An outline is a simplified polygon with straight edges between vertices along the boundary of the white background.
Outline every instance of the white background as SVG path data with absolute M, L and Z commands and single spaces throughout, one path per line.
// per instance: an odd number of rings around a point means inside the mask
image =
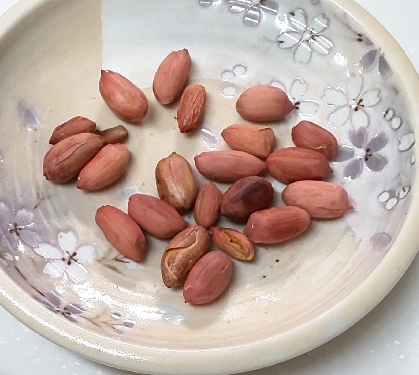
M 381 304 L 359 323 L 329 343 L 307 354 L 287 362 L 265 369 L 248 373 L 245 375 L 414 375 L 419 374 L 419 259 L 417 257 L 403 278 Z M 42 375 L 47 374 L 74 375 L 128 375 L 129 373 L 112 369 L 89 362 L 51 343 L 29 330 L 0 307 L 0 375 Z M 419 72 L 419 46 L 417 21 L 419 17 L 419 1 L 405 0 L 356 0 L 380 21 L 397 39 Z M 0 13 L 1 15 L 19 0 L 0 0 Z

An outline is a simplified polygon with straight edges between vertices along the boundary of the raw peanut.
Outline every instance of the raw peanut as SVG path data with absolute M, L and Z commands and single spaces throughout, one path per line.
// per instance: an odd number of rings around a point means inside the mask
M 272 152 L 275 146 L 276 142 L 275 134 L 271 128 L 267 126 L 249 125 L 233 124 L 224 129 L 221 134 L 228 146 L 234 150 L 243 151 L 263 159 L 268 157 Z
M 241 223 L 246 221 L 252 213 L 268 207 L 272 202 L 274 195 L 274 190 L 270 182 L 265 178 L 257 176 L 251 176 L 242 178 L 229 187 L 228 190 L 224 193 L 221 204 L 221 214 L 225 217 L 235 222 Z
M 184 301 L 194 305 L 201 305 L 210 303 L 220 296 L 227 288 L 231 281 L 233 274 L 233 262 L 226 254 L 220 251 L 213 251 L 204 255 L 195 265 L 190 272 L 185 282 L 183 291 Z
M 247 236 L 240 232 L 236 230 L 228 228 L 214 227 L 211 230 L 211 234 L 214 244 L 221 250 L 233 258 L 239 260 L 247 261 L 251 261 L 254 257 L 255 253 L 255 249 L 253 244 Z
M 69 120 L 58 126 L 54 129 L 50 139 L 49 143 L 53 145 L 70 136 L 81 133 L 93 133 L 96 128 L 96 123 L 89 119 L 81 116 L 77 116 L 72 118 Z
M 89 191 L 98 190 L 108 186 L 117 181 L 127 170 L 131 158 L 129 150 L 123 144 L 108 144 L 101 149 L 98 153 L 80 172 L 77 183 L 77 188 L 83 190 Z
M 244 229 L 244 233 L 249 239 L 255 243 L 268 244 L 273 244 L 283 242 L 299 235 L 306 231 L 310 225 L 310 216 L 306 211 L 298 207 L 290 206 L 281 206 L 255 212 L 250 216 L 246 226 Z
M 269 171 L 272 176 L 279 181 L 286 184 L 301 180 L 320 180 L 328 176 L 332 171 L 328 161 L 325 156 L 318 152 L 308 148 L 296 147 L 287 147 L 275 151 L 268 157 L 266 162 Z
M 206 91 L 204 87 L 200 85 L 195 84 L 191 84 L 186 87 L 181 97 L 179 106 L 177 112 L 177 120 L 179 129 L 181 133 L 188 133 L 193 131 L 197 129 L 201 124 L 203 120 L 204 116 L 206 100 Z
M 184 50 L 174 51 L 166 56 L 159 66 L 155 74 L 153 82 L 153 91 L 155 96 L 159 103 L 166 105 L 172 104 L 176 100 L 179 98 L 183 91 L 190 73 L 192 65 L 192 61 L 187 49 L 182 49 Z
M 133 124 L 137 124 L 141 122 L 147 114 L 148 110 L 148 101 L 142 90 L 135 85 L 129 80 L 118 73 L 107 70 L 102 70 L 99 85 L 99 90 L 105 102 L 115 115 L 122 120 Z
M 139 194 L 134 194 L 129 198 L 128 207 L 128 213 L 141 228 L 153 236 L 160 239 L 167 239 L 174 236 L 186 228 L 187 224 L 179 213 L 175 209 L 165 202 L 159 199 L 149 195 Z
M 327 219 L 335 218 L 343 216 L 348 211 L 354 207 L 349 202 L 347 191 L 341 186 L 333 183 L 322 181 L 297 181 L 287 186 L 282 193 L 282 200 L 287 205 L 300 207 L 307 211 L 311 217 Z
M 192 208 L 196 199 L 198 191 L 190 164 L 186 159 L 177 153 L 173 152 L 172 154 L 158 162 L 155 169 L 155 175 L 157 188 L 160 199 L 169 204 L 179 212 L 184 213 Z
M 266 163 L 254 156 L 245 152 L 230 150 L 223 150 L 219 151 L 204 152 L 194 157 L 195 165 L 200 174 L 201 174 L 208 179 L 218 182 L 234 182 L 244 177 L 266 174 Z
M 268 121 L 280 121 L 295 108 L 294 104 L 289 100 L 287 94 L 279 88 L 268 85 L 258 85 L 247 89 L 241 94 L 236 103 L 236 110 L 243 118 L 249 121 L 263 122 Z
M 338 143 L 335 137 L 332 133 L 318 125 L 313 123 L 309 121 L 302 121 L 293 127 L 291 133 L 294 144 L 299 147 L 304 147 L 313 149 L 319 152 L 324 155 L 327 159 L 331 160 L 336 156 L 338 149 Z
M 214 182 L 208 182 L 203 185 L 199 191 L 195 204 L 194 209 L 194 218 L 196 223 L 201 226 L 205 228 L 209 228 L 215 224 L 219 220 L 221 206 L 222 194 Z
M 95 218 L 96 223 L 103 233 L 105 237 L 115 249 L 119 251 L 123 256 L 136 262 L 141 262 L 145 257 L 147 253 L 147 244 L 145 236 L 141 229 L 129 215 L 115 207 L 107 205 L 99 208 L 96 213 Z
M 174 237 L 167 246 L 161 258 L 161 271 L 164 284 L 169 288 L 180 286 L 183 284 L 191 269 L 202 256 L 208 251 L 210 244 L 209 236 L 204 228 L 199 226 L 194 226 L 186 229 Z
M 90 133 L 80 133 L 64 139 L 53 146 L 50 149 L 45 155 L 43 163 L 43 173 L 47 180 L 57 183 L 65 183 L 71 180 L 77 176 L 85 165 L 96 155 L 105 144 L 104 139 L 98 135 Z
M 106 143 L 111 144 L 124 143 L 128 138 L 129 134 L 126 128 L 122 125 L 117 125 L 117 126 L 103 130 L 104 131 L 96 129 L 95 133 L 100 135 L 105 139 Z

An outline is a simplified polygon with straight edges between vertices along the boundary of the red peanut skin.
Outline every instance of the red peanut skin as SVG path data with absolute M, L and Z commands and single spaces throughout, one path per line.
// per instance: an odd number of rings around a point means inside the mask
M 171 238 L 179 233 L 188 226 L 182 217 L 175 209 L 165 202 L 159 199 L 149 195 L 139 194 L 135 194 L 130 197 L 128 204 L 128 213 L 141 228 L 153 236 L 160 239 L 166 239 Z
M 185 302 L 195 305 L 202 305 L 210 303 L 220 296 L 227 288 L 232 278 L 234 265 L 230 257 L 223 252 L 218 250 L 206 254 L 194 265 L 185 281 L 183 292 Z
M 318 152 L 308 148 L 298 147 L 289 147 L 275 150 L 267 159 L 267 166 L 270 173 L 273 177 L 282 183 L 287 184 L 297 181 L 304 180 L 321 180 L 323 179 L 333 172 L 326 157 Z
M 324 181 L 297 181 L 287 186 L 282 193 L 282 200 L 286 205 L 297 206 L 307 211 L 312 218 L 331 219 L 341 217 L 349 210 L 353 208 L 349 201 L 348 194 L 344 188 L 340 185 Z
M 310 216 L 306 211 L 298 207 L 290 206 L 281 206 L 255 212 L 250 216 L 243 233 L 249 237 L 249 239 L 255 243 L 266 244 L 271 244 L 280 243 L 291 239 L 305 232 L 310 227 Z
M 112 206 L 102 206 L 96 211 L 95 220 L 98 226 L 102 231 L 105 237 L 111 244 L 118 251 L 124 256 L 136 262 L 141 262 L 145 257 L 147 253 L 147 244 L 145 236 L 141 229 L 129 215 L 117 208 Z
M 300 122 L 292 128 L 291 133 L 292 139 L 295 145 L 299 147 L 304 147 L 312 149 L 324 155 L 328 160 L 332 160 L 336 156 L 338 149 L 338 141 L 332 133 L 320 126 L 312 122 L 304 120 Z

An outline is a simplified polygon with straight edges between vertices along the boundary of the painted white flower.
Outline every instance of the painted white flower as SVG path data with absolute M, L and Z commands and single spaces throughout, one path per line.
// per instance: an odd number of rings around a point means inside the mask
M 13 252 L 18 246 L 20 241 L 32 247 L 36 247 L 41 241 L 40 237 L 35 230 L 35 225 L 34 220 L 35 216 L 34 213 L 25 209 L 21 209 L 15 212 L 15 210 L 7 205 L 3 202 L 0 202 L 0 245 L 8 251 Z
M 44 272 L 54 279 L 61 278 L 65 273 L 73 281 L 77 283 L 82 282 L 87 280 L 88 272 L 82 263 L 90 263 L 94 261 L 96 257 L 96 249 L 94 244 L 77 246 L 77 237 L 73 232 L 69 231 L 70 232 L 59 232 L 57 241 L 59 246 L 44 243 L 35 248 L 34 251 L 39 255 L 47 260 L 48 262 L 44 268 Z
M 234 13 L 244 13 L 243 21 L 245 25 L 250 26 L 257 26 L 261 22 L 263 13 L 264 12 L 275 15 L 278 13 L 278 5 L 276 1 L 270 0 L 228 0 L 229 10 Z
M 325 89 L 325 90 L 322 100 L 329 105 L 336 107 L 334 111 L 330 115 L 328 119 L 329 123 L 336 127 L 344 125 L 349 121 L 354 129 L 365 128 L 369 126 L 370 121 L 370 117 L 368 113 L 369 109 L 377 105 L 381 100 L 380 89 L 373 89 L 368 91 L 364 91 L 364 81 L 362 75 L 350 75 L 347 81 L 346 89 L 329 87 Z
M 282 89 L 287 92 L 290 99 L 294 104 L 297 112 L 301 115 L 310 117 L 315 115 L 319 108 L 319 103 L 313 100 L 307 99 L 305 98 L 309 87 L 307 82 L 297 77 L 293 82 L 288 90 L 282 82 L 275 80 L 271 81 L 271 85 Z
M 288 23 L 289 27 L 286 31 L 281 32 L 277 39 L 279 47 L 285 49 L 290 49 L 294 50 L 294 58 L 297 63 L 307 63 L 311 60 L 313 52 L 322 55 L 327 55 L 333 47 L 333 42 L 321 34 L 329 27 L 329 20 L 324 13 L 319 14 L 309 21 L 305 10 L 301 9 L 297 9 L 288 13 Z

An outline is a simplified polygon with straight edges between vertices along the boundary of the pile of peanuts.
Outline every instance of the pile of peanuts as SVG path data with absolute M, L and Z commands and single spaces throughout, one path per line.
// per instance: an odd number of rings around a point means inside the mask
M 250 124 L 231 124 L 220 133 L 230 150 L 202 152 L 194 157 L 195 169 L 209 181 L 198 187 L 191 164 L 181 155 L 174 152 L 158 162 L 155 168 L 155 178 L 159 198 L 143 194 L 134 194 L 129 198 L 127 213 L 114 206 L 106 205 L 99 208 L 95 216 L 96 223 L 112 246 L 127 258 L 140 263 L 145 259 L 148 249 L 146 233 L 156 238 L 169 241 L 162 255 L 160 264 L 163 283 L 169 288 L 182 288 L 185 301 L 195 305 L 208 304 L 224 293 L 233 278 L 234 259 L 240 261 L 251 261 L 255 255 L 255 244 L 275 244 L 287 241 L 305 232 L 309 227 L 312 219 L 331 219 L 341 217 L 352 208 L 346 190 L 341 186 L 324 180 L 332 171 L 329 161 L 337 155 L 338 143 L 333 134 L 320 126 L 308 121 L 302 121 L 292 128 L 291 135 L 295 147 L 276 149 L 276 138 L 271 126 Z M 100 190 L 115 183 L 128 169 L 132 155 L 124 144 L 128 136 L 128 130 L 122 125 L 102 131 L 98 130 L 94 121 L 78 116 L 55 128 L 50 139 L 52 146 L 45 156 L 43 167 L 44 176 L 51 182 L 61 184 L 77 179 L 77 188 L 88 191 Z M 204 118 L 207 92 L 201 84 L 187 84 L 193 63 L 188 50 L 172 51 L 160 64 L 154 76 L 153 91 L 158 102 L 164 107 L 178 102 L 177 120 L 180 133 L 195 132 L 200 126 Z M 117 117 L 128 123 L 139 124 L 148 113 L 148 101 L 142 90 L 120 74 L 110 71 L 102 71 L 99 86 L 102 98 Z M 236 111 L 245 121 L 261 123 L 282 121 L 295 108 L 283 90 L 272 86 L 258 85 L 245 89 L 236 102 Z M 280 182 L 287 185 L 280 195 L 284 205 L 271 207 L 275 193 L 271 182 L 265 177 L 267 173 Z M 243 225 L 243 231 L 216 225 L 222 215 L 235 224 Z M 192 211 L 196 225 L 189 225 L 182 216 Z M 223 195 L 216 183 L 231 183 Z

